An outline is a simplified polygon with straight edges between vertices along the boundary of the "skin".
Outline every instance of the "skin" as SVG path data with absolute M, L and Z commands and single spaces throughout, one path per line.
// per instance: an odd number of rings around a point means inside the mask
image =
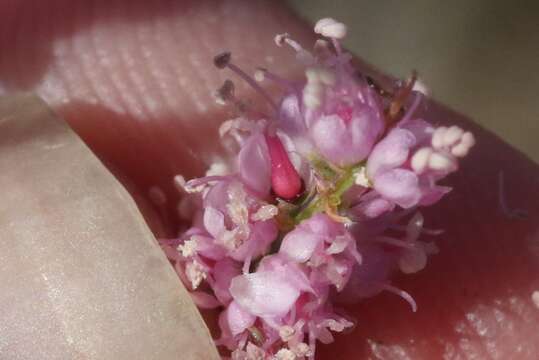
M 10 1 L 0 3 L 0 92 L 35 91 L 60 113 L 108 166 L 125 181 L 138 200 L 146 204 L 144 212 L 156 224 L 160 219 L 145 200 L 149 187 L 157 185 L 164 189 L 172 207 L 175 198 L 171 178 L 179 172 L 189 178 L 200 173 L 216 152 L 216 126 L 234 113 L 214 103 L 210 94 L 229 76 L 238 84 L 237 97 L 261 101 L 230 74 L 211 67 L 212 56 L 225 49 L 232 51 L 236 63 L 248 71 L 259 65 L 270 68 L 286 77 L 297 78 L 303 76 L 290 50 L 273 46 L 273 34 L 287 31 L 308 48 L 313 40 L 310 26 L 300 21 L 281 5 L 259 1 L 120 1 Z M 453 123 L 474 132 L 478 143 L 457 173 L 447 181 L 456 189 L 443 201 L 424 212 L 428 228 L 443 228 L 447 231 L 436 239 L 441 251 L 430 260 L 426 270 L 414 275 L 395 278 L 393 284 L 413 294 L 420 310 L 414 314 L 402 300 L 386 293 L 348 309 L 359 322 L 354 332 L 339 336 L 333 345 L 319 347 L 319 359 L 537 359 L 539 355 L 538 309 L 531 300 L 531 294 L 539 288 L 537 277 L 539 248 L 539 166 L 467 118 L 429 100 L 419 111 L 436 124 Z M 527 210 L 526 219 L 514 219 L 500 211 L 498 195 L 498 173 L 504 171 L 507 204 Z M 154 227 L 160 236 L 171 231 L 165 223 Z

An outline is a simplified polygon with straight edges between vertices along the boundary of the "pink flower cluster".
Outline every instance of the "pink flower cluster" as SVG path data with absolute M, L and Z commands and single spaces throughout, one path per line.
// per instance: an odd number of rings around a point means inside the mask
M 215 343 L 230 350 L 229 356 L 235 360 L 287 359 L 314 359 L 316 342 L 331 343 L 335 334 L 355 325 L 337 306 L 341 303 L 349 303 L 387 291 L 401 295 L 416 311 L 416 304 L 410 295 L 390 284 L 391 274 L 397 271 L 409 274 L 424 269 L 429 255 L 437 251 L 435 244 L 418 240 L 421 234 L 435 235 L 437 231 L 424 229 L 419 207 L 432 205 L 451 190 L 437 182 L 458 169 L 458 160 L 466 155 L 475 142 L 472 134 L 457 127 L 435 127 L 413 115 L 423 95 L 414 89 L 414 81 L 395 84 L 395 89 L 383 91 L 350 65 L 350 55 L 342 51 L 339 41 L 346 33 L 346 26 L 332 19 L 321 19 L 314 30 L 322 36 L 311 53 L 285 34 L 276 36 L 276 44 L 291 46 L 305 67 L 305 80 L 299 84 L 260 68 L 253 79 L 231 62 L 231 55 L 225 52 L 214 59 L 217 67 L 230 69 L 246 81 L 267 100 L 272 110 L 262 115 L 234 97 L 234 84 L 228 80 L 217 93 L 218 101 L 236 105 L 240 116 L 222 124 L 220 134 L 229 154 L 211 166 L 206 176 L 186 182 L 180 175 L 175 179 L 185 192 L 181 207 L 189 210 L 191 227 L 174 240 L 162 240 L 162 245 L 199 307 L 223 309 L 219 317 L 221 336 Z M 283 87 L 284 96 L 276 103 L 257 83 L 266 80 Z

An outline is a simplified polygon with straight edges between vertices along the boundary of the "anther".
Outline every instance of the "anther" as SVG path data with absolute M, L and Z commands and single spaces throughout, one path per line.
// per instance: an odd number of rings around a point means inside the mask
M 289 34 L 284 33 L 275 36 L 274 40 L 277 46 L 281 47 L 282 45 L 286 44 L 296 51 L 296 56 L 298 60 L 306 64 L 310 64 L 314 63 L 314 59 L 313 55 L 302 47 L 299 43 L 292 39 L 291 39 Z
M 221 105 L 225 105 L 228 102 L 234 102 L 235 98 L 234 96 L 235 88 L 235 87 L 232 81 L 227 79 L 219 89 L 215 91 L 213 95 L 214 95 L 216 102 Z
M 317 22 L 314 28 L 314 32 L 326 37 L 336 39 L 341 39 L 345 37 L 347 32 L 346 25 L 335 20 L 331 18 L 323 18 Z
M 149 190 L 148 194 L 150 199 L 154 205 L 158 206 L 162 206 L 166 204 L 167 200 L 167 198 L 164 192 L 160 187 L 156 186 L 152 186 Z
M 225 68 L 229 69 L 241 78 L 257 92 L 261 95 L 270 103 L 273 108 L 277 110 L 278 108 L 276 104 L 266 91 L 260 87 L 254 79 L 242 70 L 237 66 L 231 63 L 231 52 L 224 52 L 214 57 L 214 62 L 215 66 L 221 69 Z
M 226 67 L 229 63 L 231 59 L 231 53 L 227 51 L 226 51 L 215 56 L 213 60 L 214 62 L 214 64 L 217 68 L 222 69 Z

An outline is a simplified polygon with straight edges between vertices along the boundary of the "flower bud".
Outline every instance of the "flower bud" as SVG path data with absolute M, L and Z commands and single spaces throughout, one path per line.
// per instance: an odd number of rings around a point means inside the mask
M 300 193 L 302 186 L 301 178 L 291 162 L 283 145 L 279 138 L 275 135 L 265 135 L 271 161 L 271 177 L 272 189 L 276 195 L 284 199 L 292 199 Z

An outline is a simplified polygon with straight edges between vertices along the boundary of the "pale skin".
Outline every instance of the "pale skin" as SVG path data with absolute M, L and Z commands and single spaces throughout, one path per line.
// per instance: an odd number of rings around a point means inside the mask
M 237 79 L 212 67 L 212 56 L 225 49 L 232 52 L 237 64 L 250 71 L 260 64 L 286 77 L 297 78 L 303 76 L 290 50 L 273 46 L 273 35 L 286 31 L 308 47 L 313 41 L 310 26 L 300 21 L 283 6 L 261 1 L 85 1 L 20 1 L 13 0 L 0 5 L 0 92 L 35 91 L 62 115 L 99 156 L 127 183 L 138 198 L 144 198 L 150 186 L 159 185 L 173 198 L 172 176 L 179 173 L 189 177 L 200 173 L 216 150 L 217 125 L 234 113 L 229 108 L 216 105 L 210 94 L 226 78 Z M 425 212 L 427 227 L 447 229 L 437 240 L 440 250 L 422 273 L 395 279 L 395 284 L 413 294 L 420 310 L 415 314 L 397 297 L 384 294 L 348 309 L 359 321 L 353 333 L 339 336 L 333 345 L 318 347 L 320 359 L 466 359 L 537 359 L 539 355 L 539 309 L 532 300 L 533 291 L 539 290 L 538 272 L 539 268 L 539 167 L 516 150 L 463 116 L 431 102 L 422 112 L 436 123 L 454 123 L 475 133 L 477 144 L 457 175 L 450 177 L 449 182 L 456 189 L 444 201 Z M 515 219 L 500 210 L 498 195 L 498 171 L 504 171 L 506 200 L 509 206 L 525 209 L 529 215 L 524 219 Z M 237 96 L 262 101 L 243 85 L 239 85 Z M 160 235 L 170 230 L 160 225 L 158 215 L 153 229 Z

